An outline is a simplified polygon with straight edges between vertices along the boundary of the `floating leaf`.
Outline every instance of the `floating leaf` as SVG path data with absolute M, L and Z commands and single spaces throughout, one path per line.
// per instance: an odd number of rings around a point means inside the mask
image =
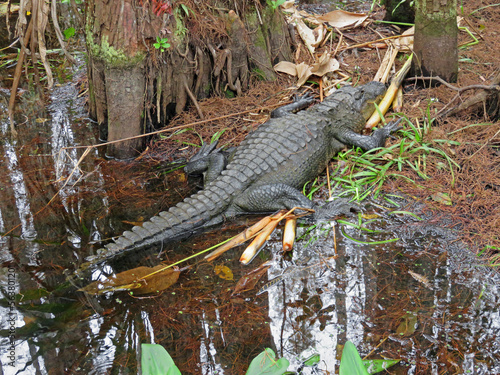
M 303 361 L 303 365 L 307 367 L 311 367 L 319 363 L 321 358 L 320 359 L 320 354 L 316 353 L 311 356 Z
M 284 358 L 276 359 L 276 356 L 273 350 L 269 348 L 267 348 L 253 359 L 245 375 L 259 375 L 263 374 L 270 375 L 280 375 L 285 373 L 289 365 L 289 361 Z
M 148 267 L 142 266 L 119 273 L 104 281 L 98 280 L 80 289 L 80 290 L 88 293 L 97 295 L 107 292 L 111 292 L 123 290 L 128 291 L 134 291 L 134 294 L 143 294 L 156 293 L 164 290 L 174 284 L 179 279 L 180 271 L 176 268 L 167 268 L 168 266 L 161 264 L 155 267 Z
M 219 265 L 215 266 L 215 272 L 221 279 L 228 280 L 233 280 L 234 278 L 232 270 L 228 267 L 224 265 Z
M 427 287 L 427 288 L 432 289 L 432 287 L 427 277 L 414 272 L 410 270 L 408 270 L 408 272 L 413 278 Z
M 63 32 L 66 39 L 68 39 L 74 36 L 75 34 L 75 28 L 71 27 L 66 29 Z
M 413 312 L 408 312 L 402 316 L 402 321 L 398 327 L 397 326 L 396 332 L 397 334 L 402 336 L 406 336 L 410 335 L 414 333 L 416 329 L 418 320 L 417 318 L 417 314 Z
M 141 344 L 141 369 L 143 375 L 181 375 L 180 371 L 167 351 L 161 345 L 155 344 Z

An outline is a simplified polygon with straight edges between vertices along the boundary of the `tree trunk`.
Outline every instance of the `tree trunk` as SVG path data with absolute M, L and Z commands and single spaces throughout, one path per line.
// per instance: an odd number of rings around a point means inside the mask
M 456 82 L 458 73 L 458 62 L 457 35 L 458 31 L 456 17 L 456 8 L 457 4 L 456 0 L 418 0 L 415 2 L 416 8 L 415 21 L 414 54 L 412 70 L 416 76 L 438 76 L 449 82 Z
M 272 66 L 281 59 L 292 59 L 290 34 L 280 10 L 274 10 L 264 2 L 228 1 L 223 8 L 220 1 L 197 2 L 188 0 L 173 8 L 167 0 L 144 1 L 140 0 L 88 0 L 86 11 L 86 42 L 89 56 L 88 69 L 90 95 L 89 104 L 91 116 L 97 120 L 101 130 L 101 138 L 113 141 L 142 134 L 167 124 L 170 119 L 185 108 L 186 104 L 211 95 L 241 95 L 248 87 L 251 77 L 268 80 L 276 79 Z M 135 156 L 143 144 L 142 138 L 108 145 L 107 156 L 123 159 Z

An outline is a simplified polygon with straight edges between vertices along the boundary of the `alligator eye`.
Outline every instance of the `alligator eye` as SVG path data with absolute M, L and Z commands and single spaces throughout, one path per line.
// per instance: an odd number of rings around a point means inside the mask
M 356 99 L 354 100 L 359 100 L 363 97 L 364 93 L 364 90 L 360 90 L 356 92 L 354 98 Z

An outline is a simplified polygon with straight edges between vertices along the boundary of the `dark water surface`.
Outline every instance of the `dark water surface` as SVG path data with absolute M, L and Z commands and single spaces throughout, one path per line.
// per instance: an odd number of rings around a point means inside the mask
M 95 143 L 95 131 L 73 84 L 65 84 L 54 89 L 47 107 L 31 104 L 27 93 L 17 141 L 10 139 L 7 117 L 0 120 L 0 233 L 10 233 L 0 239 L 0 257 L 1 373 L 9 374 L 139 374 L 140 343 L 159 343 L 166 348 L 184 374 L 243 374 L 252 359 L 267 346 L 291 362 L 291 369 L 298 370 L 303 359 L 315 353 L 322 355 L 317 368 L 305 368 L 304 374 L 337 373 L 342 346 L 348 339 L 354 343 L 363 357 L 403 359 L 391 370 L 393 374 L 500 374 L 500 354 L 499 277 L 488 268 L 481 266 L 468 251 L 431 220 L 418 221 L 409 216 L 389 215 L 389 209 L 374 205 L 366 206 L 365 226 L 382 233 L 367 233 L 345 225 L 335 227 L 335 237 L 330 223 L 311 230 L 299 228 L 302 238 L 286 261 L 279 257 L 281 228 L 275 233 L 262 253 L 248 266 L 238 265 L 239 249 L 230 251 L 212 264 L 200 263 L 181 275 L 178 282 L 158 296 L 143 298 L 121 292 L 95 297 L 76 291 L 86 282 L 133 267 L 176 261 L 231 236 L 243 228 L 247 219 L 243 219 L 238 226 L 219 228 L 184 242 L 127 255 L 109 264 L 103 264 L 76 287 L 66 282 L 65 269 L 70 273 L 99 247 L 96 242 L 109 238 L 156 213 L 188 194 L 198 181 L 186 180 L 181 172 L 173 173 L 166 181 L 158 169 L 144 162 L 122 163 L 104 160 L 95 149 L 74 169 L 84 150 L 63 147 Z M 274 257 L 273 265 L 254 289 L 233 296 L 235 284 L 242 276 Z M 340 228 L 349 236 L 365 241 L 400 238 L 391 244 L 361 245 L 343 235 Z M 214 274 L 215 265 L 226 265 L 234 273 L 234 280 L 225 280 Z M 266 281 L 279 276 L 280 281 L 260 295 L 255 295 Z M 47 205 L 58 190 L 59 196 Z M 1 112 L 7 112 L 4 99 Z

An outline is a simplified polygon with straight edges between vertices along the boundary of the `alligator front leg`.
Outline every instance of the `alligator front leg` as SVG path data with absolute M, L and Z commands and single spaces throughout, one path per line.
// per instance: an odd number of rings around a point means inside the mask
M 335 135 L 335 139 L 347 145 L 358 147 L 366 151 L 379 147 L 384 147 L 387 138 L 393 133 L 403 128 L 399 125 L 402 119 L 398 119 L 397 121 L 392 121 L 382 128 L 377 129 L 370 135 L 362 135 L 355 132 L 349 129 L 343 128 L 338 131 Z

